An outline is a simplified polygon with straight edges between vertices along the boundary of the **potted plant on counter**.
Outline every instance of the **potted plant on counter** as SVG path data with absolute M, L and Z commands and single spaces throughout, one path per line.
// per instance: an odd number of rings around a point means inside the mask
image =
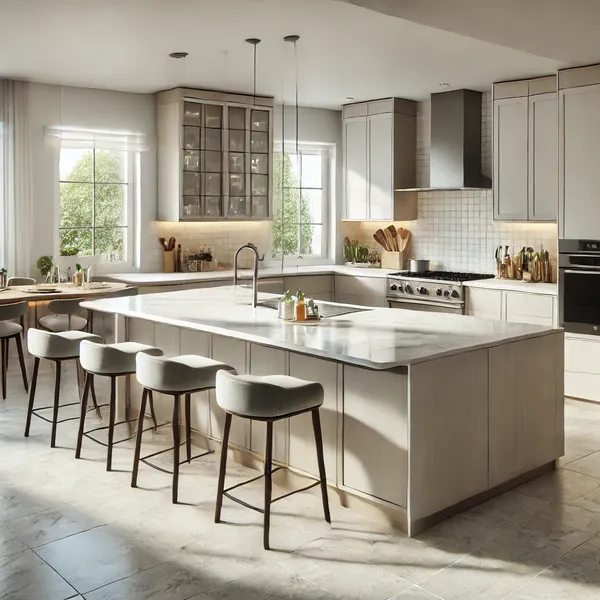
M 37 259 L 36 265 L 38 269 L 39 269 L 43 278 L 46 278 L 52 269 L 53 265 L 53 258 L 49 256 L 42 256 Z

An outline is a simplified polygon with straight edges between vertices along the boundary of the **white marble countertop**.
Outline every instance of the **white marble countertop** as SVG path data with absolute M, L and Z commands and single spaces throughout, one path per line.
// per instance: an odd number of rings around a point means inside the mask
M 381 370 L 403 367 L 435 358 L 502 344 L 510 341 L 553 333 L 552 328 L 480 319 L 468 316 L 382 308 L 325 319 L 317 326 L 307 326 L 284 323 L 278 319 L 276 311 L 260 306 L 255 309 L 251 306 L 252 291 L 245 287 L 224 286 L 213 288 L 188 290 L 85 302 L 81 306 L 92 310 L 148 320 L 157 323 L 206 332 L 329 359 L 339 362 Z M 258 300 L 274 299 L 274 295 L 261 293 Z M 160 338 L 155 342 L 160 347 Z
M 516 280 L 496 279 L 485 279 L 466 282 L 462 285 L 469 287 L 513 291 L 557 296 L 558 292 L 558 285 L 555 283 L 530 283 Z
M 105 280 L 121 282 L 140 287 L 147 286 L 173 285 L 228 280 L 233 281 L 233 270 L 192 273 L 128 273 L 120 274 L 100 275 L 96 277 Z M 268 267 L 259 269 L 259 278 L 266 278 L 286 276 L 319 275 L 343 275 L 384 278 L 390 273 L 398 271 L 389 269 L 373 268 L 363 268 L 349 267 L 342 265 L 315 265 L 317 266 L 284 267 L 283 271 L 280 267 Z M 239 269 L 239 278 L 251 278 L 253 272 L 249 269 Z

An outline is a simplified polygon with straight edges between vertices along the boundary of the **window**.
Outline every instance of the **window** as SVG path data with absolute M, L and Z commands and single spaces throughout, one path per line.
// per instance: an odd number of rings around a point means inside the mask
M 61 255 L 100 256 L 104 262 L 118 263 L 131 262 L 132 247 L 130 226 L 132 219 L 133 197 L 132 188 L 133 170 L 132 166 L 133 155 L 125 150 L 77 149 L 62 148 L 60 152 L 60 213 L 59 234 Z
M 321 145 L 309 145 L 303 144 L 297 151 L 276 152 L 274 159 L 274 181 L 273 256 L 290 255 L 298 257 L 318 258 L 327 256 L 327 222 L 330 175 L 331 152 L 328 147 Z

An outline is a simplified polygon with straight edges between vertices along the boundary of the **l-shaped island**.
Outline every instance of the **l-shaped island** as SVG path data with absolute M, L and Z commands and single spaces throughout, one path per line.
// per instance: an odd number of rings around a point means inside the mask
M 317 326 L 283 323 L 272 306 L 273 294 L 259 294 L 259 307 L 252 307 L 252 291 L 244 287 L 218 287 L 82 302 L 83 307 L 115 320 L 115 341 L 135 341 L 157 345 L 168 355 L 196 353 L 231 364 L 240 373 L 289 375 L 322 383 L 326 394 L 321 412 L 327 478 L 345 505 L 375 511 L 412 536 L 449 515 L 554 468 L 564 449 L 563 332 L 555 329 L 449 314 L 319 303 L 326 317 Z M 300 474 L 318 474 L 310 416 L 301 415 L 275 425 L 274 459 Z M 192 419 L 194 431 L 211 443 L 220 441 L 225 417 L 211 393 L 196 394 Z M 230 441 L 241 454 L 264 453 L 265 424 L 234 419 Z M 141 396 L 137 384 L 131 381 L 132 404 Z M 164 403 L 164 416 L 170 415 L 171 403 Z

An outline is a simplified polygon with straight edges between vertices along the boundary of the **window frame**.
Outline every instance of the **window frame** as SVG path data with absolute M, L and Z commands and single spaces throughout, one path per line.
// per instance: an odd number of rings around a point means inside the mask
M 331 144 L 302 142 L 298 144 L 298 152 L 300 156 L 299 167 L 299 186 L 287 189 L 299 190 L 300 198 L 303 190 L 321 190 L 321 223 L 309 223 L 313 225 L 318 225 L 322 226 L 321 245 L 321 254 L 275 255 L 272 251 L 272 262 L 279 265 L 283 259 L 287 265 L 298 265 L 322 264 L 332 261 L 330 240 L 331 236 L 330 225 L 331 221 L 330 217 L 331 203 L 336 195 L 332 185 L 334 175 L 335 145 Z M 321 188 L 303 187 L 301 173 L 301 157 L 303 155 L 315 155 L 321 157 Z M 287 142 L 283 147 L 280 143 L 274 150 L 274 154 L 296 156 L 296 144 Z M 277 181 L 273 181 L 274 197 L 282 189 Z M 303 222 L 299 219 L 296 224 L 298 231 L 298 245 L 300 248 L 300 229 Z M 276 212 L 276 206 L 274 202 L 273 216 Z
M 61 248 L 60 235 L 62 230 L 91 230 L 93 248 L 95 252 L 95 231 L 101 229 L 120 229 L 124 230 L 126 261 L 113 262 L 101 260 L 101 254 L 83 255 L 76 255 L 84 260 L 90 260 L 102 266 L 102 270 L 114 272 L 134 267 L 135 263 L 136 211 L 136 200 L 138 187 L 140 152 L 124 150 L 114 150 L 125 154 L 125 182 L 96 182 L 95 175 L 95 158 L 96 151 L 112 151 L 108 148 L 96 147 L 92 144 L 72 147 L 68 144 L 59 148 L 58 167 L 58 177 L 57 244 L 55 255 L 61 257 L 60 252 Z M 92 214 L 92 225 L 79 227 L 61 227 L 60 221 L 61 215 L 60 188 L 62 184 L 91 185 L 93 197 Z M 126 212 L 125 225 L 111 227 L 101 226 L 95 227 L 96 187 L 99 185 L 118 185 L 125 186 L 126 194 Z M 72 150 L 75 149 L 92 152 L 92 181 L 73 181 L 63 180 L 60 175 L 60 157 L 62 150 Z

